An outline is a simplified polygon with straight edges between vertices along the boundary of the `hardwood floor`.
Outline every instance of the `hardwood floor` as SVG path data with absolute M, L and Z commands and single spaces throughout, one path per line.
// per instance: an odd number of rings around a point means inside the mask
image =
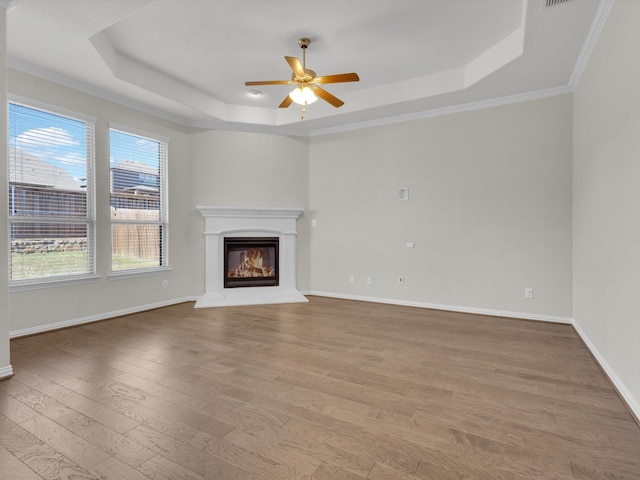
M 307 304 L 195 309 L 188 303 L 11 341 L 11 358 L 16 376 L 0 383 L 0 477 L 4 480 L 61 479 L 165 480 L 240 479 L 342 480 L 555 479 L 640 479 L 640 430 L 571 326 L 314 297 Z

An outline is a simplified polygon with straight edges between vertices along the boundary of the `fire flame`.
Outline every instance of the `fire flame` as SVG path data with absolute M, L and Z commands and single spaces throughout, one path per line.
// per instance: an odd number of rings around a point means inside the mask
M 242 252 L 242 255 L 240 263 L 234 270 L 229 272 L 229 277 L 275 277 L 275 268 L 270 266 L 263 266 L 263 254 L 261 249 L 249 249 Z

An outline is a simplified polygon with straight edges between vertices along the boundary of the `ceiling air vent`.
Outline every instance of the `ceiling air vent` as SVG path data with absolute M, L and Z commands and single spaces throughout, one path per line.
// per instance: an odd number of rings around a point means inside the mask
M 568 2 L 570 0 L 546 0 L 546 7 L 550 7 L 558 5 L 564 3 Z

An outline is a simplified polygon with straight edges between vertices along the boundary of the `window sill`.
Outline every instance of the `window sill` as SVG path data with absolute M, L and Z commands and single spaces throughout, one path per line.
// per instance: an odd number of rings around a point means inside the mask
M 80 276 L 66 276 L 62 278 L 31 279 L 27 280 L 21 280 L 10 282 L 9 287 L 9 292 L 13 292 L 31 290 L 46 288 L 59 287 L 83 284 L 95 282 L 101 277 L 97 275 L 82 275 Z
M 131 270 L 113 271 L 107 276 L 111 280 L 119 280 L 140 277 L 159 275 L 165 274 L 171 272 L 172 269 L 169 267 L 158 267 L 160 268 Z

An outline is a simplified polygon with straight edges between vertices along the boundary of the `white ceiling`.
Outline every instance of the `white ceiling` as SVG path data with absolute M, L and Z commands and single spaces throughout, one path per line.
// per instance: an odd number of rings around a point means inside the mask
M 8 66 L 194 126 L 262 131 L 294 135 L 310 135 L 508 101 L 568 92 L 603 10 L 599 0 L 571 0 L 548 8 L 545 0 L 34 0 L 14 0 L 8 9 Z M 300 121 L 301 107 L 277 108 L 292 86 L 260 86 L 263 96 L 251 98 L 245 80 L 287 80 L 292 73 L 283 56 L 303 57 L 297 41 L 302 36 L 313 40 L 307 52 L 307 67 L 322 75 L 357 71 L 361 82 L 326 85 L 326 89 L 346 102 L 338 110 L 321 100 L 307 107 L 305 119 Z

